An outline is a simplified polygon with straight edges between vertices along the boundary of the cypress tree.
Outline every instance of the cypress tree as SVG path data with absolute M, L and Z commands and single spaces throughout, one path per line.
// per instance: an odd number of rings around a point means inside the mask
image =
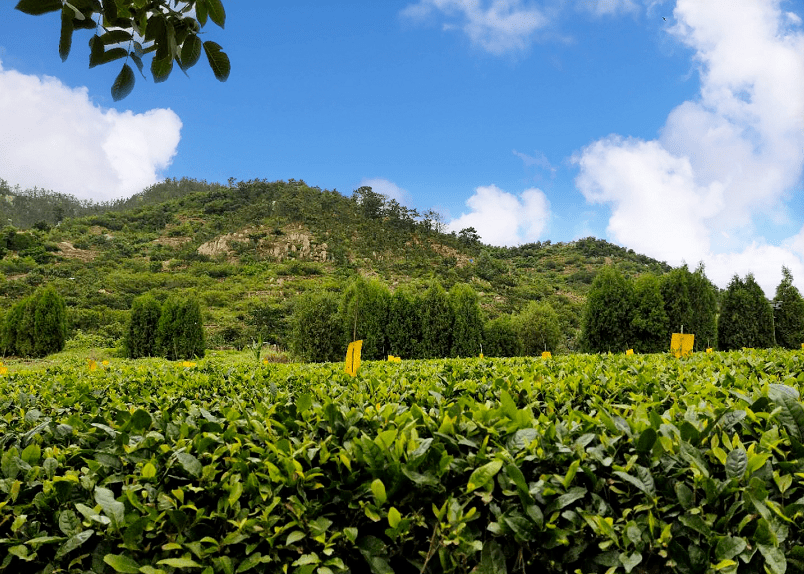
M 418 358 L 421 342 L 421 328 L 420 299 L 408 287 L 400 287 L 394 291 L 390 303 L 387 331 L 390 354 L 406 359 Z
M 384 359 L 384 352 L 388 349 L 386 333 L 391 296 L 390 292 L 384 284 L 376 280 L 367 280 L 361 277 L 353 281 L 344 292 L 340 308 L 344 346 L 353 340 L 364 340 L 361 353 L 363 359 L 372 360 Z
M 40 291 L 35 297 L 34 326 L 34 344 L 33 355 L 41 357 L 64 350 L 67 332 L 66 321 L 66 306 L 62 297 L 58 294 L 53 286 L 49 285 Z
M 620 352 L 632 347 L 634 340 L 631 330 L 631 321 L 633 314 L 633 285 L 621 275 L 619 271 L 610 266 L 605 266 L 598 274 L 593 281 L 584 310 L 580 340 L 581 348 L 588 352 Z
M 668 329 L 666 333 L 666 338 L 668 349 L 672 333 L 679 333 L 683 327 L 684 333 L 694 333 L 693 324 L 693 308 L 690 297 L 688 276 L 690 275 L 688 268 L 684 265 L 671 271 L 663 276 L 660 282 L 660 290 L 664 303 L 664 308 L 668 323 Z
M 296 298 L 291 319 L 290 347 L 294 354 L 303 360 L 311 362 L 321 362 L 340 361 L 344 359 L 346 347 L 343 343 L 343 332 L 342 323 L 339 313 L 339 305 L 337 297 L 329 292 L 317 293 L 307 292 Z
M 469 285 L 462 283 L 454 285 L 449 293 L 449 297 L 453 313 L 453 322 L 451 348 L 451 357 L 468 357 L 477 356 L 481 350 L 483 327 L 482 315 L 478 295 Z
M 176 316 L 174 320 L 174 337 L 177 354 L 177 359 L 201 358 L 205 355 L 206 343 L 201 306 L 196 298 L 185 298 L 178 303 Z
M 15 303 L 6 315 L 4 321 L 2 344 L 4 355 L 18 355 L 17 346 L 17 337 L 19 329 L 24 317 L 26 301 L 22 300 Z
M 655 353 L 667 350 L 670 340 L 667 335 L 668 329 L 668 321 L 658 279 L 653 275 L 647 274 L 639 277 L 634 283 L 634 310 L 631 325 L 633 336 L 632 346 L 635 351 L 641 353 Z
M 421 308 L 422 334 L 422 343 L 421 358 L 431 359 L 449 357 L 452 346 L 451 335 L 454 321 L 453 312 L 449 297 L 438 281 L 433 281 L 423 297 Z
M 792 272 L 786 267 L 782 267 L 783 279 L 777 287 L 774 300 L 775 314 L 775 336 L 777 344 L 788 349 L 799 349 L 804 342 L 804 300 L 797 288 L 793 284 Z
M 523 347 L 515 317 L 509 314 L 505 314 L 487 322 L 484 327 L 483 350 L 484 354 L 491 357 L 513 357 L 523 355 Z
M 157 329 L 161 313 L 160 303 L 151 294 L 145 294 L 135 299 L 132 303 L 131 312 L 125 342 L 128 358 L 136 358 L 154 356 L 158 354 L 156 345 Z
M 17 327 L 15 342 L 15 352 L 18 356 L 25 357 L 32 357 L 35 353 L 35 324 L 37 296 L 32 295 L 24 299 L 22 307 L 22 315 Z
M 178 350 L 174 335 L 174 325 L 178 312 L 178 301 L 175 297 L 170 297 L 163 302 L 157 326 L 155 341 L 155 346 L 157 354 L 170 360 L 176 360 L 178 357 Z
M 752 274 L 748 274 L 743 281 L 736 274 L 729 284 L 726 291 L 722 296 L 720 314 L 718 322 L 718 347 L 723 350 L 732 350 L 744 347 L 753 347 L 760 348 L 773 346 L 773 320 L 772 309 L 762 290 L 756 282 Z
M 538 356 L 544 351 L 555 352 L 561 340 L 561 331 L 557 314 L 549 303 L 543 302 L 530 301 L 517 318 L 516 323 L 523 349 L 523 353 L 527 356 Z
M 703 263 L 700 263 L 695 272 L 688 275 L 688 291 L 692 312 L 689 332 L 695 334 L 695 343 L 694 350 L 702 351 L 709 347 L 717 347 L 717 289 L 705 275 Z

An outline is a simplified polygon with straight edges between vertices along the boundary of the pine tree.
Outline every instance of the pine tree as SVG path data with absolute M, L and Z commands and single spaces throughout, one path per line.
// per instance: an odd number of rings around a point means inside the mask
M 633 314 L 633 284 L 627 280 L 614 267 L 608 266 L 602 269 L 595 278 L 589 291 L 582 321 L 582 329 L 580 339 L 581 347 L 588 352 L 621 352 L 631 347 L 634 340 L 631 330 L 631 321 Z
M 342 323 L 339 313 L 339 302 L 334 294 L 326 292 L 319 293 L 307 292 L 296 298 L 291 320 L 290 347 L 294 354 L 305 361 L 314 362 L 321 362 L 342 361 L 345 355 L 346 347 L 343 343 L 343 332 Z
M 487 322 L 484 328 L 484 334 L 483 353 L 488 356 L 493 357 L 513 357 L 523 355 L 523 347 L 518 328 L 517 320 L 513 315 L 505 314 Z
M 800 349 L 804 341 L 804 300 L 797 288 L 793 284 L 792 272 L 786 267 L 782 267 L 783 278 L 777 288 L 774 300 L 775 314 L 775 336 L 777 344 L 788 349 Z
M 478 356 L 481 350 L 483 327 L 482 314 L 477 293 L 468 284 L 458 283 L 452 287 L 449 293 L 449 297 L 453 313 L 453 322 L 451 348 L 451 357 L 469 357 Z
M 647 274 L 639 277 L 634 283 L 634 309 L 631 324 L 633 336 L 632 348 L 638 353 L 657 353 L 667 350 L 670 340 L 667 335 L 668 329 L 668 320 L 665 310 L 659 280 L 653 275 Z
M 127 353 L 130 358 L 148 357 L 157 355 L 156 337 L 161 311 L 161 307 L 158 301 L 150 294 L 145 294 L 135 299 L 132 303 L 131 312 L 125 342 Z
M 523 353 L 527 356 L 538 356 L 544 351 L 555 352 L 561 340 L 561 331 L 558 316 L 554 309 L 546 302 L 530 301 L 516 319 L 516 323 L 523 349 Z
M 389 312 L 387 331 L 387 336 L 390 349 L 389 353 L 404 359 L 411 359 L 418 358 L 421 344 L 421 328 L 420 299 L 408 287 L 400 287 L 395 290 L 391 298 Z
M 60 352 L 64 348 L 67 334 L 66 317 L 66 306 L 62 297 L 58 294 L 53 286 L 49 285 L 37 293 L 34 297 L 35 302 L 34 321 L 34 343 L 33 356 L 42 357 L 52 353 Z
M 726 291 L 722 296 L 720 314 L 718 322 L 718 347 L 723 350 L 732 350 L 744 347 L 761 348 L 774 346 L 773 331 L 773 320 L 772 309 L 761 288 L 756 282 L 752 274 L 748 274 L 743 281 L 736 274 L 729 284 Z
M 433 281 L 423 297 L 421 308 L 422 326 L 422 348 L 421 357 L 426 359 L 443 358 L 450 356 L 452 345 L 451 337 L 454 319 L 453 312 L 449 297 L 439 282 Z

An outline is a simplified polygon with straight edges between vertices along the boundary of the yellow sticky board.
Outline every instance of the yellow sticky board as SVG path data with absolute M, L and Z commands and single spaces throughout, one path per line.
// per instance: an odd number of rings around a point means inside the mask
M 551 356 L 552 356 L 550 351 L 544 351 L 542 354 L 542 358 L 545 359 L 551 358 Z
M 706 351 L 706 353 L 712 353 L 713 351 L 713 349 L 711 348 L 707 348 Z
M 349 344 L 347 351 L 345 365 L 345 372 L 353 377 L 355 376 L 360 365 L 362 344 L 362 339 Z
M 633 349 L 629 349 L 624 353 L 627 355 L 633 355 L 634 353 Z
M 694 334 L 688 334 L 672 333 L 671 344 L 670 350 L 673 356 L 677 358 L 684 357 L 691 355 L 694 344 Z
M 804 350 L 804 343 L 801 344 L 802 350 Z
M 388 359 L 387 357 L 388 362 L 401 362 L 401 357 L 394 356 L 392 355 L 388 355 Z

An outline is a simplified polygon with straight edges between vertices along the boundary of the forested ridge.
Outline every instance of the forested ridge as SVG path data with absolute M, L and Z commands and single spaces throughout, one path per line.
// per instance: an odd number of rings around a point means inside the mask
M 1 179 L 0 218 L 10 222 L 0 232 L 0 294 L 4 310 L 42 285 L 51 283 L 66 300 L 69 336 L 94 337 L 97 343 L 113 347 L 123 339 L 133 299 L 147 292 L 163 302 L 169 294 L 194 294 L 203 306 L 209 347 L 241 347 L 260 340 L 288 348 L 293 304 L 298 295 L 308 292 L 340 294 L 357 276 L 375 278 L 394 291 L 403 285 L 423 295 L 435 280 L 447 291 L 463 282 L 476 291 L 485 322 L 521 313 L 534 301 L 554 309 L 559 328 L 558 349 L 578 351 L 583 306 L 592 282 L 600 269 L 611 266 L 630 278 L 650 273 L 659 277 L 672 269 L 669 265 L 599 239 L 587 238 L 568 243 L 536 242 L 509 248 L 484 245 L 472 228 L 449 234 L 437 212 L 419 213 L 364 186 L 348 195 L 307 185 L 304 181 L 231 181 L 221 184 L 184 178 L 166 180 L 126 199 L 103 203 L 86 202 L 54 191 L 12 188 Z

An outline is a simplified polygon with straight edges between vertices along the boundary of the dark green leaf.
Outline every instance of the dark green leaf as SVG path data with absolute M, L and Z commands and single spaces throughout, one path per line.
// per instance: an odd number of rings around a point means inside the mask
M 484 542 L 480 562 L 477 568 L 477 574 L 507 574 L 507 567 L 504 554 L 498 543 L 494 539 Z
M 741 448 L 737 448 L 730 451 L 727 457 L 725 467 L 726 473 L 729 478 L 735 478 L 739 479 L 743 477 L 747 467 L 748 461 L 746 451 Z
M 89 529 L 81 532 L 69 538 L 59 549 L 55 554 L 55 558 L 58 559 L 81 546 L 94 534 L 94 530 Z
M 222 28 L 224 28 L 226 15 L 225 16 L 225 11 L 221 0 L 206 0 L 206 6 L 209 17 L 212 21 Z
M 71 10 L 65 6 L 62 12 L 60 37 L 59 46 L 59 54 L 63 62 L 68 58 L 71 49 L 72 35 L 74 30 L 73 21 L 73 15 Z
M 61 0 L 20 0 L 17 4 L 15 8 L 24 13 L 31 15 L 39 15 L 60 10 L 63 8 L 63 4 Z
M 115 0 L 102 0 L 104 18 L 108 24 L 116 21 L 118 17 L 118 11 L 117 4 Z
M 790 436 L 800 442 L 804 442 L 804 409 L 798 400 L 796 390 L 781 384 L 771 385 L 768 395 L 775 405 L 781 409 L 778 415 L 780 420 Z
M 140 566 L 131 558 L 125 555 L 106 554 L 103 559 L 104 562 L 110 566 L 117 572 L 125 574 L 139 574 L 140 570 Z
M 636 450 L 642 454 L 649 454 L 653 446 L 657 439 L 657 433 L 652 427 L 648 427 L 641 433 L 636 445 Z
M 74 511 L 70 510 L 64 510 L 60 513 L 58 522 L 59 528 L 65 535 L 72 536 L 76 534 L 80 531 L 81 523 Z
M 124 523 L 125 517 L 125 505 L 115 499 L 114 494 L 111 490 L 101 487 L 96 487 L 94 494 L 95 501 L 102 507 L 103 511 L 112 521 L 116 526 L 120 527 Z
M 192 476 L 197 478 L 200 477 L 203 469 L 201 462 L 194 456 L 188 453 L 178 453 L 176 457 L 179 463 L 186 472 Z
M 132 38 L 132 34 L 130 32 L 123 30 L 113 30 L 106 32 L 100 36 L 101 41 L 106 45 L 116 44 L 125 42 L 129 42 Z
M 203 47 L 210 65 L 217 80 L 222 81 L 222 82 L 227 80 L 230 73 L 230 62 L 228 56 L 224 53 L 219 45 L 211 41 L 203 42 Z
M 130 429 L 136 431 L 145 430 L 149 428 L 152 422 L 152 417 L 147 411 L 139 407 L 132 415 L 128 423 Z M 133 72 L 131 82 L 133 83 Z
M 154 56 L 151 63 L 151 72 L 156 83 L 160 83 L 167 80 L 172 70 L 173 62 L 173 58 L 169 55 L 161 58 Z
M 111 93 L 114 101 L 120 101 L 129 95 L 132 91 L 135 84 L 135 80 L 133 70 L 128 64 L 124 64 L 124 65 L 114 82 L 111 89 Z
M 625 569 L 625 573 L 630 573 L 634 568 L 642 562 L 642 554 L 638 552 L 634 552 L 630 554 L 622 553 L 619 555 L 620 561 Z
M 747 545 L 744 539 L 738 537 L 726 536 L 719 539 L 716 547 L 715 556 L 718 562 L 723 560 L 732 559 L 742 553 Z
M 192 34 L 186 38 L 182 46 L 180 59 L 181 59 L 183 69 L 188 69 L 196 64 L 200 57 L 202 50 L 202 42 L 198 36 L 194 34 Z
M 206 24 L 208 17 L 207 0 L 198 0 L 196 4 L 196 17 L 199 23 L 202 28 Z
M 767 574 L 785 574 L 787 569 L 787 562 L 784 553 L 781 548 L 762 544 L 756 545 L 765 559 L 765 566 Z

